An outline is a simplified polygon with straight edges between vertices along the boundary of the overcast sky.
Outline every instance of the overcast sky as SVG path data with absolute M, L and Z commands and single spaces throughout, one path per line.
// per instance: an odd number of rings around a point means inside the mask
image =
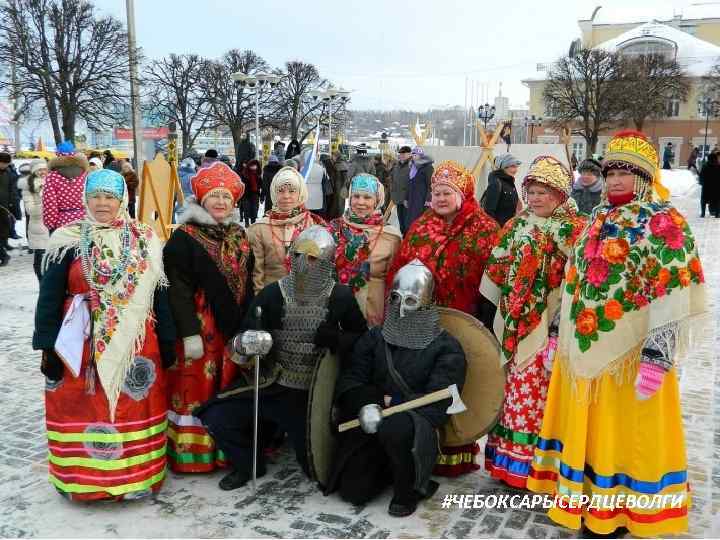
M 135 0 L 138 45 L 150 59 L 173 53 L 196 53 L 209 57 L 218 57 L 229 48 L 252 49 L 274 66 L 282 66 L 286 60 L 298 59 L 316 64 L 323 76 L 353 91 L 351 108 L 410 109 L 421 111 L 433 106 L 462 105 L 465 99 L 464 86 L 465 77 L 479 81 L 491 98 L 495 96 L 500 82 L 512 105 L 524 105 L 528 98 L 527 90 L 520 81 L 536 74 L 536 63 L 551 61 L 566 53 L 572 40 L 580 36 L 577 20 L 590 17 L 595 6 L 602 4 L 601 14 L 618 18 L 628 8 L 629 0 L 494 0 L 311 0 L 307 2 L 278 0 Z M 633 0 L 631 5 L 651 13 L 680 11 L 690 2 L 669 0 Z M 125 20 L 125 0 L 93 0 L 100 9 Z

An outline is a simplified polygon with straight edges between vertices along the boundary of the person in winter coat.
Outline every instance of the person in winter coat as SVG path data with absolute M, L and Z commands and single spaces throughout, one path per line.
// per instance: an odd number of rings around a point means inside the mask
M 46 178 L 43 191 L 43 222 L 51 234 L 56 229 L 86 216 L 83 200 L 83 189 L 89 166 L 85 156 L 76 152 L 72 142 L 62 142 L 57 149 L 57 156 L 49 162 L 49 173 Z
M 245 227 L 248 227 L 257 220 L 257 216 L 259 208 L 259 203 L 261 184 L 261 166 L 259 161 L 255 159 L 251 159 L 245 166 L 241 176 L 245 185 L 246 189 L 241 201 L 242 209 L 242 213 L 244 217 Z
M 349 165 L 348 175 L 348 179 L 351 179 L 361 174 L 370 174 L 374 176 L 376 172 L 374 160 L 369 156 L 367 154 L 367 149 L 364 143 L 358 146 L 356 155 L 351 161 Z
M 285 160 L 293 158 L 301 153 L 301 145 L 297 139 L 292 139 L 286 150 L 285 155 Z
M 308 210 L 324 217 L 325 209 L 325 194 L 324 183 L 327 183 L 325 170 L 320 162 L 316 159 L 307 175 L 306 181 L 308 194 L 308 198 L 306 206 Z M 301 164 L 300 171 L 304 170 L 307 161 L 310 157 L 313 148 L 307 147 L 300 155 L 300 160 Z
M 238 145 L 236 153 L 236 157 L 237 163 L 245 162 L 249 162 L 251 160 L 256 159 L 256 148 L 254 144 L 249 140 L 249 134 L 245 133 L 244 137 Z
M 125 180 L 128 191 L 129 202 L 128 205 L 128 211 L 131 217 L 135 219 L 136 201 L 136 194 L 139 187 L 139 179 L 137 174 L 132 167 L 129 161 L 122 161 L 121 166 L 121 174 Z
M 333 156 L 334 167 L 336 171 L 335 193 L 334 195 L 337 201 L 336 203 L 341 216 L 345 209 L 346 201 L 349 196 L 349 184 L 351 179 L 348 175 L 350 167 L 348 162 L 341 152 L 335 152 Z
M 196 169 L 195 161 L 191 157 L 187 157 L 181 161 L 178 173 L 183 193 L 186 198 L 193 195 L 190 179 L 195 175 Z
M 417 146 L 412 151 L 411 156 L 411 160 L 408 173 L 408 191 L 407 220 L 406 227 L 409 228 L 427 209 L 430 205 L 431 193 L 431 181 L 434 171 L 432 158 L 424 153 L 424 151 L 421 147 Z
M 71 501 L 117 501 L 147 497 L 160 490 L 166 475 L 167 401 L 165 370 L 175 362 L 175 330 L 167 299 L 161 241 L 150 226 L 131 219 L 127 213 L 127 192 L 124 180 L 119 173 L 105 169 L 88 174 L 83 189 L 84 218 L 56 230 L 49 239 L 47 250 L 47 267 L 42 280 L 35 313 L 35 329 L 32 342 L 33 349 L 42 351 L 41 372 L 45 375 L 44 398 L 48 443 L 49 480 L 57 491 Z M 64 331 L 64 341 L 71 335 L 82 351 L 76 358 L 66 354 L 71 365 L 79 361 L 74 374 L 56 352 L 57 339 L 63 325 L 63 314 L 72 311 L 74 324 Z M 92 322 L 83 344 L 83 311 Z
M 699 147 L 694 147 L 690 154 L 688 158 L 687 165 L 687 169 L 696 175 L 700 174 L 697 168 L 697 162 L 699 154 Z
M 104 157 L 103 168 L 112 170 L 119 173 L 120 171 L 120 165 L 110 150 L 105 150 L 103 154 Z
M 42 259 L 46 249 L 49 237 L 49 233 L 42 220 L 42 194 L 44 182 L 48 171 L 47 163 L 42 159 L 32 161 L 30 165 L 30 174 L 21 178 L 18 185 L 22 193 L 22 198 L 28 223 L 27 230 L 28 247 L 33 250 L 33 269 L 40 282 L 42 275 Z
M 387 167 L 383 160 L 381 155 L 376 155 L 374 159 L 375 163 L 375 175 L 383 186 L 386 193 L 385 200 L 380 202 L 383 208 L 386 208 L 389 201 L 390 190 L 389 181 L 389 172 Z
M 709 206 L 710 214 L 720 218 L 720 162 L 719 155 L 715 153 L 711 153 L 706 164 L 702 168 L 699 178 L 701 186 L 701 217 L 705 217 L 706 207 Z
M 600 163 L 593 159 L 585 159 L 579 165 L 578 170 L 580 177 L 574 181 L 571 196 L 576 203 L 580 212 L 587 215 L 591 214 L 593 209 L 600 203 L 603 188 L 602 171 Z
M 267 165 L 263 168 L 260 195 L 260 202 L 264 204 L 270 200 L 270 187 L 275 174 L 283 167 L 277 155 L 273 154 L 269 158 Z
M 169 284 L 169 302 L 178 331 L 177 360 L 168 371 L 168 393 L 170 397 L 168 441 L 168 459 L 171 470 L 186 473 L 209 472 L 223 465 L 225 460 L 208 434 L 192 417 L 193 409 L 236 378 L 237 366 L 229 358 L 225 345 L 238 330 L 252 297 L 252 253 L 246 232 L 241 225 L 233 220 L 234 209 L 245 188 L 238 175 L 224 164 L 219 162 L 200 169 L 192 182 L 194 196 L 188 199 L 178 221 L 180 225 L 173 233 L 164 248 L 163 258 Z
M 514 178 L 521 162 L 511 154 L 505 154 L 497 159 L 498 168 L 488 176 L 488 186 L 481 200 L 482 208 L 502 226 L 521 210 L 521 205 Z
M 668 142 L 664 149 L 663 154 L 663 169 L 668 169 L 666 170 L 672 169 L 672 164 L 674 160 L 675 155 L 674 148 L 672 143 Z
M 92 157 L 88 160 L 89 164 L 89 172 L 93 172 L 94 171 L 103 169 L 103 163 L 100 157 Z
M 326 171 L 328 188 L 325 192 L 326 219 L 331 220 L 337 218 L 342 215 L 344 208 L 344 203 L 342 209 L 339 204 L 339 190 L 344 186 L 339 186 L 338 173 L 333 159 L 328 154 L 323 154 L 321 157 L 322 164 Z
M 410 146 L 402 146 L 398 152 L 398 158 L 393 167 L 390 174 L 392 178 L 391 185 L 391 199 L 396 206 L 398 219 L 401 232 L 404 235 L 408 227 L 407 218 L 407 206 L 411 152 Z
M 16 219 L 20 219 L 21 215 L 17 197 L 17 187 L 18 175 L 11 163 L 11 158 L 10 154 L 4 152 L 0 154 L 0 266 L 4 266 L 8 263 L 10 258 L 7 252 L 10 248 L 8 241 L 14 231 L 14 224 Z

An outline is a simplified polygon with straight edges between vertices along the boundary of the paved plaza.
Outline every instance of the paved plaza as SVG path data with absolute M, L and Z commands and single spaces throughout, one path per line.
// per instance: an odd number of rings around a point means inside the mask
M 30 348 L 37 283 L 32 270 L 32 256 L 15 250 L 9 267 L 0 268 L 0 432 L 0 537 L 302 537 L 340 538 L 357 537 L 436 537 L 445 538 L 490 537 L 577 538 L 577 532 L 554 526 L 541 510 L 442 509 L 445 494 L 514 494 L 519 492 L 505 488 L 482 471 L 456 480 L 443 480 L 434 499 L 424 502 L 411 518 L 399 519 L 387 516 L 390 493 L 365 507 L 352 507 L 335 496 L 325 497 L 302 474 L 286 451 L 260 482 L 256 497 L 249 488 L 227 493 L 216 488 L 223 473 L 189 476 L 169 474 L 162 492 L 153 499 L 115 504 L 76 504 L 61 497 L 47 481 L 43 391 L 44 380 L 39 371 L 39 354 Z M 712 315 L 693 327 L 693 348 L 679 363 L 691 485 L 693 498 L 689 537 L 719 537 L 720 533 L 720 372 L 717 366 L 720 272 L 720 219 L 698 219 L 696 193 L 685 199 L 675 199 L 678 206 L 688 217 L 695 232 L 709 285 Z

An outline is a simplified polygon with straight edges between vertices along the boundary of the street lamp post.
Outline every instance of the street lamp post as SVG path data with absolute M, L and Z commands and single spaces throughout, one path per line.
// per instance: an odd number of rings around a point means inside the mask
M 260 157 L 261 148 L 260 129 L 259 106 L 259 98 L 261 89 L 269 86 L 274 89 L 280 81 L 282 77 L 274 74 L 258 73 L 254 75 L 249 75 L 238 71 L 231 76 L 234 81 L 242 87 L 255 88 L 255 136 L 256 158 Z
M 542 117 L 536 117 L 535 115 L 531 115 L 531 117 L 525 119 L 526 129 L 529 127 L 530 129 L 530 137 L 529 144 L 533 144 L 534 127 L 538 126 L 542 126 Z
M 482 121 L 485 129 L 487 129 L 487 125 L 489 121 L 493 119 L 495 115 L 495 106 L 492 106 L 487 103 L 478 107 L 478 119 Z

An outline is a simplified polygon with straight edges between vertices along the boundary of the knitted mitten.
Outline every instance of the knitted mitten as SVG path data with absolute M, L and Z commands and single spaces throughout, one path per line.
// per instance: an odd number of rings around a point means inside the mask
M 645 361 L 641 361 L 639 366 L 635 384 L 636 398 L 639 400 L 647 400 L 655 394 L 662 384 L 664 376 L 667 370 L 662 366 L 655 363 Z

